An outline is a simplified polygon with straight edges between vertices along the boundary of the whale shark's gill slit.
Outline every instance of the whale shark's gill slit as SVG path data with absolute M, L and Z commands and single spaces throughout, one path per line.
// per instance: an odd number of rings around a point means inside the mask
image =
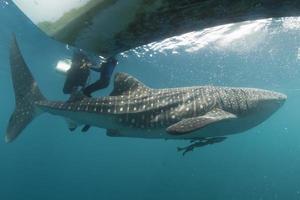
M 241 90 L 244 96 L 243 97 L 244 100 L 246 105 L 246 111 L 249 110 L 248 99 L 247 101 L 247 96 L 246 92 L 242 89 Z
M 238 96 L 239 98 L 239 92 L 235 89 L 232 90 L 234 95 L 233 95 L 235 99 L 237 107 L 237 111 L 238 113 L 242 113 L 240 105 L 240 102 Z
M 192 94 L 193 110 L 193 115 L 194 117 L 197 116 L 197 112 L 196 101 L 195 91 L 193 91 Z
M 203 91 L 203 90 L 202 88 L 199 92 L 199 100 L 198 100 L 200 105 L 200 109 L 198 110 L 204 110 L 202 111 L 206 112 L 204 103 L 205 103 Z
M 216 90 L 219 101 L 221 110 L 222 109 L 226 106 L 225 105 L 222 98 L 221 99 L 221 95 L 220 92 L 224 92 L 223 91 L 219 91 L 217 88 Z
M 232 97 L 233 93 L 232 95 L 232 89 L 229 89 L 226 91 L 227 95 L 225 96 L 229 96 L 228 99 L 229 104 L 230 106 L 230 110 L 234 110 L 235 109 L 233 103 L 234 103 Z
M 216 87 L 212 87 L 212 94 L 213 92 L 212 99 L 212 109 L 216 107 L 218 104 L 218 98 L 217 97 L 218 93 L 216 93 L 217 88 Z

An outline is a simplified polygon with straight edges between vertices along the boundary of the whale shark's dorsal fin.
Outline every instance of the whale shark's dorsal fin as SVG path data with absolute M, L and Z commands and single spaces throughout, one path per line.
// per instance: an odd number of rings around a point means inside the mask
M 132 76 L 128 74 L 119 72 L 119 73 L 116 74 L 114 80 L 114 86 L 113 90 L 110 95 L 110 96 L 129 95 L 133 93 L 144 93 L 151 90 L 150 88 L 146 86 L 141 82 Z

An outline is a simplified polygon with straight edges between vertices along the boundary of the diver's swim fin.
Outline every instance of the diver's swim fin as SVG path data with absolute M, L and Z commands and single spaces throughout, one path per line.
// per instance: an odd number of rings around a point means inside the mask
M 45 100 L 36 83 L 24 60 L 22 56 L 18 45 L 15 35 L 11 43 L 9 60 L 10 60 L 11 73 L 15 95 L 15 102 L 16 106 L 15 110 L 11 116 L 7 128 L 5 138 L 5 142 L 12 142 L 26 127 L 40 112 L 37 111 L 34 102 L 41 101 Z

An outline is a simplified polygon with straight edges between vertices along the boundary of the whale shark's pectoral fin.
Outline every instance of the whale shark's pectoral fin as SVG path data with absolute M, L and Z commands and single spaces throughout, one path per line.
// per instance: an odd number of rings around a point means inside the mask
M 202 116 L 195 117 L 191 118 L 187 118 L 180 121 L 168 127 L 166 131 L 170 134 L 175 135 L 180 135 L 187 134 L 194 131 L 202 128 L 208 125 L 225 120 L 233 119 L 237 118 L 237 116 L 231 113 L 224 111 L 220 109 L 214 109 Z
M 128 95 L 134 93 L 144 93 L 150 90 L 150 88 L 146 86 L 141 82 L 135 78 L 125 73 L 119 73 L 121 72 L 117 73 L 116 74 L 114 80 L 114 86 L 113 90 L 110 94 L 110 96 Z

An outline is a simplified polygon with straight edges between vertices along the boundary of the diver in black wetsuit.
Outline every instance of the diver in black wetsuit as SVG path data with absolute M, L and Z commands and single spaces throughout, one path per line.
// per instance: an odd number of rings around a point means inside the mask
M 116 65 L 117 65 L 117 60 L 113 57 L 108 58 L 106 62 L 102 63 L 100 67 L 99 67 L 88 58 L 83 52 L 75 51 L 72 58 L 72 64 L 70 70 L 68 70 L 66 79 L 63 90 L 64 94 L 72 94 L 77 91 L 81 86 L 83 94 L 87 96 L 87 97 L 91 97 L 92 93 L 98 90 L 108 87 L 112 75 Z M 90 70 L 97 72 L 101 74 L 99 80 L 88 86 L 86 86 L 87 80 L 90 74 Z
M 79 51 L 75 51 L 73 54 L 71 67 L 67 72 L 67 74 L 63 89 L 63 93 L 66 94 L 72 94 L 76 92 L 80 87 L 83 88 L 87 85 L 86 84 L 87 80 L 90 74 L 90 69 L 88 68 L 92 65 L 87 56 L 83 53 Z
M 72 58 L 72 64 L 70 69 L 68 70 L 66 79 L 63 90 L 64 94 L 71 94 L 69 101 L 73 101 L 74 99 L 78 98 L 77 95 L 72 95 L 79 91 L 79 87 L 83 88 L 82 91 L 83 94 L 88 97 L 91 97 L 91 93 L 104 88 L 108 87 L 112 75 L 116 65 L 117 65 L 117 60 L 113 57 L 108 58 L 106 62 L 102 63 L 101 67 L 99 67 L 89 59 L 87 55 L 80 51 L 75 51 Z M 87 80 L 90 74 L 90 70 L 101 73 L 99 80 L 92 84 L 86 87 Z M 82 128 L 82 132 L 88 131 L 91 125 L 86 125 Z M 72 131 L 74 130 L 69 129 Z
M 204 146 L 213 144 L 222 142 L 223 141 L 227 138 L 225 137 L 216 137 L 212 138 L 201 138 L 193 140 L 191 140 L 191 144 L 187 146 L 182 148 L 178 147 L 177 146 L 177 151 L 183 151 L 183 156 L 187 153 L 192 151 L 196 148 L 202 147 Z
M 98 90 L 108 87 L 112 75 L 116 65 L 117 65 L 117 60 L 113 57 L 111 57 L 107 59 L 107 61 L 102 64 L 100 68 L 90 67 L 91 70 L 102 73 L 101 74 L 100 79 L 92 84 L 83 89 L 83 94 L 89 97 L 91 97 L 91 93 L 92 93 Z

